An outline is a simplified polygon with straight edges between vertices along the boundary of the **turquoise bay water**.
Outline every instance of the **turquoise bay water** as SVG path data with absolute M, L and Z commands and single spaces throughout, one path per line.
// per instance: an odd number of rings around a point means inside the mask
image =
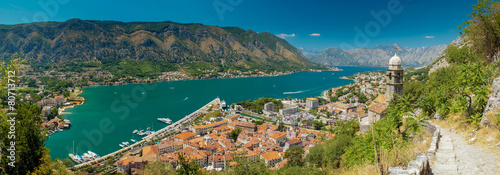
M 339 79 L 339 77 L 354 75 L 355 73 L 376 70 L 385 70 L 385 67 L 341 67 L 345 71 L 337 72 L 328 71 L 322 72 L 306 72 L 274 77 L 255 77 L 249 78 L 227 79 L 194 80 L 165 82 L 149 84 L 138 84 L 118 86 L 87 87 L 82 95 L 87 98 L 86 104 L 65 110 L 70 113 L 62 116 L 72 121 L 71 129 L 51 135 L 45 145 L 50 149 L 52 158 L 68 158 L 68 154 L 73 152 L 73 141 L 78 155 L 90 150 L 101 156 L 108 154 L 120 149 L 119 144 L 126 141 L 131 143 L 130 139 L 141 140 L 140 136 L 132 134 L 133 129 L 141 129 L 145 130 L 150 127 L 155 130 L 168 126 L 155 120 L 160 117 L 168 117 L 175 122 L 206 104 L 218 96 L 229 104 L 241 101 L 254 100 L 262 97 L 273 98 L 300 98 L 318 96 L 326 89 L 351 84 L 352 80 Z

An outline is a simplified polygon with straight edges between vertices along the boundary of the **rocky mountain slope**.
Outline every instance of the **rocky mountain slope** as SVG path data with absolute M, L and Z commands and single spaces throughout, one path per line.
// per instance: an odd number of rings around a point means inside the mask
M 316 63 L 329 66 L 367 66 L 382 67 L 387 66 L 389 60 L 395 53 L 394 47 L 398 47 L 398 54 L 402 59 L 404 67 L 416 67 L 428 65 L 438 58 L 439 56 L 446 47 L 446 45 L 441 45 L 429 47 L 415 48 L 402 47 L 395 44 L 393 45 L 381 46 L 377 46 L 373 48 L 347 49 L 340 49 L 335 47 L 327 48 L 312 58 L 310 60 Z
M 235 27 L 226 27 L 210 26 L 199 24 L 183 24 L 171 22 L 131 22 L 127 23 L 114 21 L 94 21 L 74 19 L 63 22 L 53 22 L 33 23 L 14 25 L 0 25 L 0 56 L 4 59 L 9 58 L 11 54 L 18 53 L 32 63 L 64 65 L 83 62 L 88 63 L 99 64 L 106 59 L 143 61 L 158 61 L 176 66 L 183 63 L 199 62 L 214 65 L 231 67 L 237 69 L 257 69 L 266 71 L 299 71 L 320 67 L 319 65 L 311 62 L 294 47 L 284 40 L 268 32 L 257 33 L 251 30 L 245 30 Z

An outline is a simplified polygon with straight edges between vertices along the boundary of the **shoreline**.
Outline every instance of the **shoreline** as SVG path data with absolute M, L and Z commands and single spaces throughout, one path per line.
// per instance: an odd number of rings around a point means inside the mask
M 189 122 L 197 116 L 202 110 L 206 108 L 210 108 L 211 103 L 219 103 L 220 105 L 220 100 L 218 97 L 203 106 L 202 107 L 174 123 L 171 124 L 161 129 L 156 131 L 152 134 L 144 137 L 139 141 L 129 146 L 115 151 L 97 159 L 84 163 L 76 165 L 70 168 L 70 169 L 74 171 L 83 168 L 97 164 L 107 160 L 107 159 L 112 157 L 116 155 L 136 148 L 142 144 L 151 141 L 152 139 L 156 139 L 158 135 L 161 137 L 169 133 L 163 133 L 166 131 L 174 132 L 174 130 L 178 130 L 181 126 L 181 123 L 188 122 Z
M 321 72 L 325 71 L 340 72 L 345 70 L 338 68 L 335 70 L 323 70 L 309 71 L 305 71 L 295 72 L 285 73 L 274 75 L 259 75 L 255 76 L 249 75 L 251 76 L 233 77 L 209 78 L 193 79 L 189 79 L 169 80 L 158 81 L 144 82 L 133 83 L 115 84 L 109 84 L 111 85 L 106 84 L 102 84 L 85 86 L 81 87 L 81 88 L 83 92 L 83 88 L 91 87 L 110 86 L 119 86 L 123 85 L 140 84 L 158 83 L 165 82 L 182 81 L 199 80 L 203 80 L 222 79 L 230 79 L 249 78 L 269 77 L 277 77 L 286 75 L 290 75 L 295 73 L 314 72 Z

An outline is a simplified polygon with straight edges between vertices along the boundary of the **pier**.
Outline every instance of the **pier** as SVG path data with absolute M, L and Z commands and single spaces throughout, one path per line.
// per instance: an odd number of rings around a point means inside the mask
M 99 158 L 95 160 L 80 164 L 76 165 L 75 166 L 70 168 L 72 171 L 76 171 L 82 168 L 85 168 L 90 166 L 95 165 L 115 156 L 116 155 L 130 150 L 131 149 L 138 147 L 144 143 L 146 143 L 156 138 L 159 138 L 175 130 L 182 126 L 183 123 L 189 122 L 191 121 L 203 112 L 207 112 L 211 105 L 220 104 L 220 100 L 218 97 L 216 98 L 199 109 L 188 115 L 176 122 L 145 137 L 142 140 L 122 149 L 116 151 L 105 156 Z

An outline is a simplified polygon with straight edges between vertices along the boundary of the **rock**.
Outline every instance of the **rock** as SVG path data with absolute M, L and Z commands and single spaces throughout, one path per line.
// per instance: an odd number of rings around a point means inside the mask
M 435 112 L 434 119 L 439 120 L 441 120 L 442 116 L 437 113 L 436 114 Z
M 493 111 L 500 109 L 500 77 L 496 77 L 498 78 L 495 78 L 492 84 L 493 89 L 493 93 L 490 95 L 489 95 L 487 104 L 483 112 L 483 116 L 487 116 L 486 115 L 488 112 Z M 481 126 L 487 126 L 485 127 L 491 126 L 491 122 L 487 117 L 483 117 L 480 122 Z
M 477 139 L 474 137 L 470 139 L 469 140 L 470 143 L 475 141 Z
M 494 138 L 490 136 L 490 137 L 487 138 L 487 142 L 493 141 L 494 139 Z
M 445 58 L 443 56 L 441 59 L 431 66 L 431 67 L 428 73 L 429 74 L 430 74 L 441 68 L 448 67 L 449 65 L 449 64 Z

